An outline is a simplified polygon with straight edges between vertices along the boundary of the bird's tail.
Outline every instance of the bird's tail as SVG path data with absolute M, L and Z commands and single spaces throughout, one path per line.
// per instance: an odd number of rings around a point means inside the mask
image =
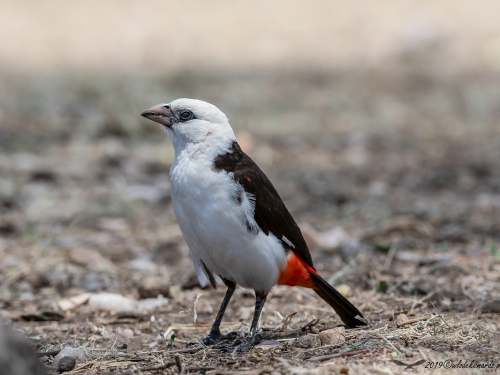
M 318 274 L 309 270 L 310 277 L 317 287 L 318 288 L 313 290 L 332 307 L 346 325 L 350 327 L 362 326 L 367 324 L 361 312 L 324 279 Z

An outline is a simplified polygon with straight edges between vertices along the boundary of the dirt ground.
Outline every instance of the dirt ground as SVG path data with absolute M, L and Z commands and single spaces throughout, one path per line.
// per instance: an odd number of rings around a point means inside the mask
M 69 374 L 179 373 L 172 361 L 177 355 L 186 374 L 324 374 L 481 373 L 495 370 L 444 369 L 457 362 L 500 363 L 500 78 L 495 70 L 450 72 L 432 46 L 425 59 L 402 54 L 392 65 L 374 69 L 349 68 L 311 73 L 306 71 L 184 72 L 168 78 L 114 77 L 30 76 L 3 77 L 1 90 L 0 167 L 0 319 L 28 337 L 39 352 L 52 352 L 68 346 L 81 348 L 85 355 Z M 341 325 L 338 316 L 309 289 L 276 287 L 266 303 L 260 327 L 266 341 L 246 354 L 199 346 L 199 340 L 207 334 L 225 291 L 200 288 L 195 278 L 188 249 L 177 226 L 170 199 L 168 171 L 173 156 L 171 144 L 160 128 L 138 116 L 149 105 L 187 95 L 213 102 L 226 112 L 242 145 L 269 176 L 306 235 L 318 271 L 359 307 L 369 322 L 368 328 L 347 330 L 340 344 L 326 345 L 318 340 L 318 333 Z M 224 318 L 223 331 L 244 333 L 249 328 L 254 302 L 252 291 L 237 289 Z M 123 311 L 105 311 L 91 301 L 102 292 L 119 294 L 129 299 Z M 408 371 L 393 360 L 409 363 L 425 360 Z M 51 374 L 53 355 L 42 358 Z

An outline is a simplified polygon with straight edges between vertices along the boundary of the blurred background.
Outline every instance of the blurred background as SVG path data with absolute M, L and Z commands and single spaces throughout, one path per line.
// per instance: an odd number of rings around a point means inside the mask
M 481 303 L 500 298 L 500 4 L 496 1 L 317 1 L 313 4 L 300 1 L 198 1 L 182 2 L 114 0 L 60 1 L 0 1 L 0 306 L 3 319 L 17 319 L 20 312 L 58 309 L 60 299 L 101 291 L 116 292 L 137 299 L 161 291 L 176 301 L 168 311 L 190 306 L 198 292 L 189 254 L 176 223 L 170 200 L 168 172 L 174 149 L 159 126 L 140 117 L 142 109 L 183 96 L 212 102 L 227 114 L 241 144 L 269 176 L 306 235 L 318 269 L 348 295 L 372 317 L 405 306 L 403 298 L 424 297 L 434 293 L 434 303 L 444 311 L 476 311 Z M 200 302 L 200 317 L 208 322 L 219 300 Z M 278 289 L 276 302 L 297 304 L 297 295 Z M 236 308 L 228 316 L 237 319 L 249 314 Z M 50 342 L 52 332 L 41 332 L 41 343 Z

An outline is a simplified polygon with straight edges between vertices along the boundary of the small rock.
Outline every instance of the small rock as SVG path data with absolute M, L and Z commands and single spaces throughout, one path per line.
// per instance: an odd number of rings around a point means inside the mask
M 15 234 L 17 231 L 17 229 L 15 225 L 5 219 L 1 218 L 0 219 L 0 235 L 4 236 L 9 235 Z
M 75 357 L 68 356 L 61 358 L 61 359 L 58 364 L 58 372 L 61 373 L 70 371 L 74 369 L 76 365 L 76 361 Z
M 337 327 L 332 329 L 331 329 L 320 332 L 318 336 L 321 343 L 321 345 L 333 345 L 340 344 L 345 342 L 345 328 L 343 327 Z
M 163 296 L 159 294 L 157 298 L 149 298 L 143 299 L 138 302 L 139 306 L 139 311 L 144 312 L 150 311 L 168 304 L 168 299 L 163 297 Z
M 55 182 L 57 178 L 54 172 L 48 169 L 43 168 L 39 168 L 32 171 L 30 177 L 31 181 L 44 182 Z
M 118 330 L 117 328 L 117 333 L 118 333 L 125 337 L 130 338 L 134 337 L 134 333 L 132 329 L 128 328 Z
M 95 250 L 90 248 L 80 247 L 75 247 L 70 250 L 69 256 L 69 262 L 85 267 L 94 266 L 99 263 L 103 261 L 103 256 L 99 252 Z
M 349 297 L 353 295 L 353 292 L 350 286 L 346 284 L 342 284 L 337 287 L 336 286 L 337 291 L 345 297 Z
M 481 312 L 484 313 L 495 313 L 499 314 L 500 312 L 500 300 L 491 300 L 483 305 L 481 308 Z
M 126 343 L 122 342 L 117 342 L 116 347 L 119 349 L 127 349 L 128 347 L 128 345 Z
M 259 344 L 254 347 L 265 350 L 266 350 L 284 346 L 283 344 L 275 340 L 262 340 Z
M 405 322 L 409 320 L 408 316 L 405 314 L 400 314 L 396 317 L 395 322 L 397 327 L 398 326 Z
M 168 297 L 170 292 L 169 286 L 161 277 L 151 277 L 146 277 L 142 282 L 138 289 L 139 295 L 140 293 L 141 298 L 155 298 L 160 295 L 165 296 L 163 297 Z
M 360 253 L 362 246 L 362 245 L 359 239 L 355 238 L 350 238 L 342 245 L 341 246 L 341 255 L 343 260 L 346 261 L 354 257 Z
M 132 271 L 139 271 L 144 273 L 145 274 L 150 274 L 156 272 L 158 268 L 158 265 L 149 259 L 147 258 L 138 258 L 131 261 L 127 263 L 127 268 Z
M 90 308 L 94 310 L 113 311 L 117 312 L 120 311 L 136 311 L 138 308 L 138 303 L 134 300 L 118 294 L 108 293 L 99 293 L 91 296 L 88 303 Z
M 75 361 L 75 365 L 77 361 L 78 362 L 85 362 L 86 360 L 86 356 L 83 350 L 80 348 L 65 347 L 54 357 L 53 366 L 59 369 L 59 364 L 62 359 L 66 357 L 72 357 Z M 65 370 L 68 371 L 70 370 Z
M 320 341 L 318 337 L 318 335 L 306 335 L 298 337 L 295 341 L 294 340 L 293 346 L 301 348 L 307 349 L 311 348 L 315 346 L 319 346 L 321 342 Z
M 405 357 L 413 357 L 414 355 L 414 353 L 410 350 L 412 349 L 404 349 L 403 347 L 402 352 L 404 353 Z

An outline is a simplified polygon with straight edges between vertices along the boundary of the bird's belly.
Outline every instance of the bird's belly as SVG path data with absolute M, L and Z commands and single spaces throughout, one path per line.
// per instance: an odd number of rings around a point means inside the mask
M 235 183 L 231 177 L 224 173 L 214 173 L 212 186 L 196 184 L 194 180 L 192 184 L 183 184 L 184 189 L 178 189 L 172 183 L 172 196 L 173 204 L 180 228 L 195 260 L 200 259 L 214 274 L 233 281 L 242 286 L 265 292 L 269 291 L 277 282 L 280 274 L 280 268 L 286 267 L 286 255 L 280 243 L 273 234 L 266 235 L 261 231 L 256 232 L 249 231 L 245 222 L 245 215 L 242 207 L 222 186 Z

